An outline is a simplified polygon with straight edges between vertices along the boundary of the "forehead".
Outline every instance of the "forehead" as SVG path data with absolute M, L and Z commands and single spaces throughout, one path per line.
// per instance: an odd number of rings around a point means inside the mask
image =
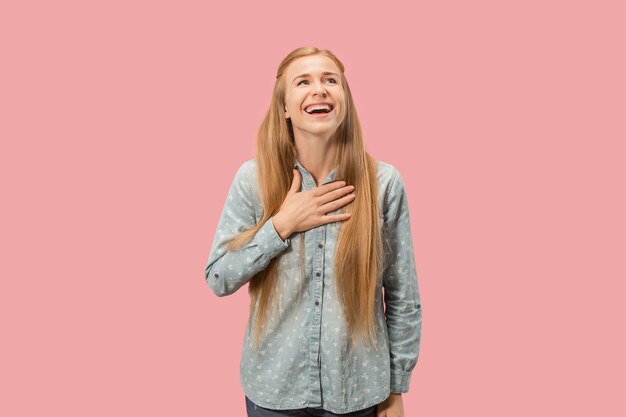
M 338 67 L 332 59 L 322 55 L 312 55 L 298 58 L 289 65 L 286 72 L 287 81 L 291 81 L 296 77 L 303 74 L 310 74 L 314 76 L 326 72 L 332 72 L 339 75 L 340 71 Z

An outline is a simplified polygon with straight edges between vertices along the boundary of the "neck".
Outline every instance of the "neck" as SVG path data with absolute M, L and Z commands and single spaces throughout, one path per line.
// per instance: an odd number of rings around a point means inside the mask
M 325 179 L 336 166 L 337 145 L 337 141 L 335 136 L 324 138 L 299 135 L 295 135 L 295 142 L 299 161 L 302 165 L 313 177 L 317 186 Z

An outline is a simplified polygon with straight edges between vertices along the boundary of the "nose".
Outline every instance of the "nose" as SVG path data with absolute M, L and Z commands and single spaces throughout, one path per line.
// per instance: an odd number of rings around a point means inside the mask
M 322 83 L 316 83 L 313 92 L 314 96 L 316 94 L 323 96 L 326 96 L 327 94 L 325 88 Z

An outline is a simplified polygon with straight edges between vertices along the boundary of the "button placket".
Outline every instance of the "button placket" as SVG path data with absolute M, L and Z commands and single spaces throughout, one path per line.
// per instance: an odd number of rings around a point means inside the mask
M 324 242 L 324 227 L 319 227 L 310 231 L 312 240 L 306 248 L 311 252 L 312 260 L 309 282 L 312 296 L 311 300 L 312 304 L 312 320 L 309 327 L 309 356 L 310 378 L 308 386 L 309 388 L 309 401 L 313 403 L 321 403 L 320 343 L 321 339 L 321 311 L 323 287 L 322 283 L 324 263 L 324 251 L 319 249 L 319 242 Z M 317 241 L 318 249 L 316 246 Z
M 319 228 L 318 241 L 319 242 L 317 246 L 319 250 L 315 251 L 313 267 L 313 281 L 315 282 L 313 294 L 314 296 L 313 302 L 314 306 L 314 316 L 313 323 L 318 326 L 320 326 L 323 295 L 324 288 L 323 287 L 323 274 L 325 262 L 325 257 L 324 246 L 326 230 L 326 225 Z

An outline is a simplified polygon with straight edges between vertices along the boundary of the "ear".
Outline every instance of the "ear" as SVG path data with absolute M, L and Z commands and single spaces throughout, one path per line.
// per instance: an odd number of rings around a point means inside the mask
M 286 108 L 285 107 L 284 112 L 285 119 L 289 119 L 290 118 L 289 113 L 288 113 Z

